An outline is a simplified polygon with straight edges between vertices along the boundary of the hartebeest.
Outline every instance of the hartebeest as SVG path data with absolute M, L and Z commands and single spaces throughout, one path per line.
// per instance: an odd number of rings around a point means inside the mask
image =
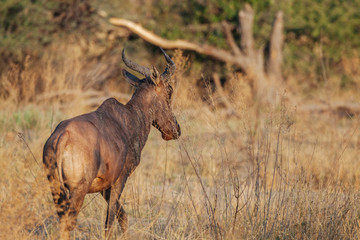
M 123 49 L 122 58 L 126 66 L 145 76 L 146 78 L 140 79 L 123 69 L 123 74 L 127 81 L 136 89 L 130 101 L 125 106 L 113 98 L 105 100 L 96 111 L 82 115 L 63 121 L 58 125 L 45 144 L 43 152 L 43 160 L 58 215 L 60 219 L 61 238 L 69 238 L 70 232 L 76 226 L 76 218 L 83 203 L 85 195 L 89 193 L 101 192 L 108 204 L 107 216 L 105 224 L 105 236 L 108 237 L 115 218 L 117 218 L 123 233 L 127 233 L 128 223 L 127 216 L 120 202 L 120 197 L 128 177 L 138 165 L 140 161 L 141 152 L 147 140 L 152 125 L 160 131 L 164 140 L 176 139 L 181 135 L 180 127 L 172 111 L 171 100 L 173 90 L 170 84 L 170 79 L 175 70 L 175 64 L 167 54 L 161 49 L 167 63 L 165 70 L 161 75 L 155 67 L 151 69 L 139 65 L 131 60 L 127 59 Z

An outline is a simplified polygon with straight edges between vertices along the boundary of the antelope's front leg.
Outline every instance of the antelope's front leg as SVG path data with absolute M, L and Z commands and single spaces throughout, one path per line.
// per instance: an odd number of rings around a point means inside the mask
M 119 177 L 118 181 L 111 187 L 103 192 L 103 196 L 107 202 L 108 203 L 107 214 L 105 225 L 105 239 L 107 239 L 111 236 L 113 224 L 116 216 L 120 225 L 122 231 L 125 236 L 126 239 L 127 237 L 128 223 L 127 215 L 120 202 L 120 197 L 128 177 L 129 176 L 124 174 L 124 175 Z

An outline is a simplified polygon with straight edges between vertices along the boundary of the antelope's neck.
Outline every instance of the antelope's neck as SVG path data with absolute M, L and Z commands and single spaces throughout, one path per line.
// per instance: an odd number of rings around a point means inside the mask
M 131 129 L 132 134 L 131 135 L 135 138 L 139 138 L 141 145 L 145 145 L 145 143 L 149 134 L 152 123 L 154 119 L 154 111 L 153 96 L 152 92 L 147 89 L 137 89 L 131 99 L 125 106 L 130 112 L 131 125 Z

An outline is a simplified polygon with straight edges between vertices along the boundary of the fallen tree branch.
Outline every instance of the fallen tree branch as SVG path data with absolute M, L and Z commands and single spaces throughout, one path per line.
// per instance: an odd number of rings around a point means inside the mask
M 109 23 L 119 27 L 123 27 L 129 30 L 143 39 L 148 42 L 160 47 L 167 49 L 175 49 L 177 48 L 185 50 L 189 50 L 194 51 L 198 53 L 207 55 L 224 62 L 232 63 L 242 68 L 246 68 L 247 64 L 245 59 L 236 57 L 231 53 L 225 50 L 217 48 L 213 46 L 205 44 L 202 45 L 184 40 L 168 40 L 163 38 L 144 28 L 139 24 L 137 24 L 129 20 L 118 18 L 110 18 Z

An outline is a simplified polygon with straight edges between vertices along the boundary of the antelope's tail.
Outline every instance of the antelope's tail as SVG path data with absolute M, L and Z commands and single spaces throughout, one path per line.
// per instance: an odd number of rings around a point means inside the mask
M 65 132 L 60 135 L 57 140 L 56 144 L 48 140 L 44 147 L 43 156 L 43 162 L 48 179 L 50 184 L 50 188 L 56 207 L 57 212 L 60 217 L 67 211 L 69 198 L 69 190 L 64 182 L 63 175 L 63 169 L 62 171 L 63 163 L 63 157 L 62 153 L 64 152 L 64 148 L 67 142 L 68 134 Z
M 65 133 L 61 134 L 58 139 L 57 146 L 55 154 L 56 154 L 57 168 L 58 176 L 60 185 L 63 191 L 66 191 L 67 189 L 65 186 L 65 184 L 63 178 L 63 168 L 62 170 L 63 162 L 63 156 L 62 154 L 65 147 L 66 141 L 67 143 L 68 135 L 66 131 Z M 67 193 L 66 196 L 68 195 Z

